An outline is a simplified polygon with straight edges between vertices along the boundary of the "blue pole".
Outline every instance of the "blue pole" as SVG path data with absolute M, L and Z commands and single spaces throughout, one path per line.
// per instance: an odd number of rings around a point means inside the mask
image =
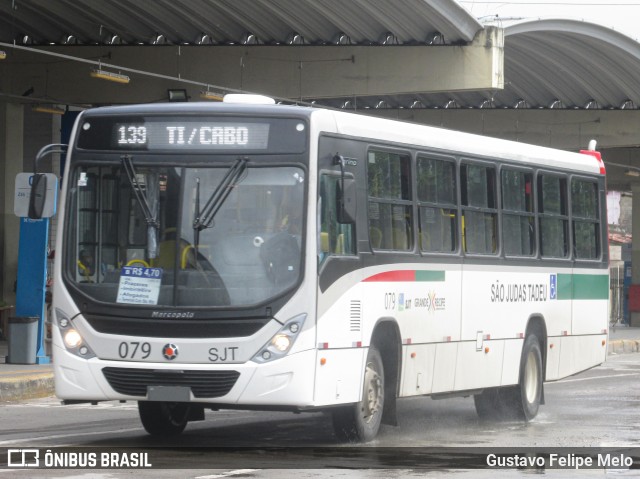
M 38 317 L 38 323 L 36 364 L 50 364 L 50 357 L 45 354 L 45 299 L 48 237 L 49 229 L 49 218 L 35 220 L 23 217 L 20 220 L 20 233 L 16 301 L 16 317 Z

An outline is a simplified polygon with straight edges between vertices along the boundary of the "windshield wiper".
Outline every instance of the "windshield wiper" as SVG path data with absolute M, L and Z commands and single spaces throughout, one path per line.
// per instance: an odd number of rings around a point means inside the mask
M 125 155 L 121 157 L 123 167 L 127 175 L 130 184 L 140 208 L 141 209 L 148 227 L 147 231 L 148 243 L 148 254 L 149 258 L 155 258 L 157 255 L 157 232 L 159 228 L 159 224 L 158 220 L 154 215 L 148 200 L 146 192 L 143 192 L 142 187 L 138 181 L 137 174 L 133 165 L 132 156 Z
M 199 201 L 200 185 L 198 180 L 196 186 L 196 215 L 193 222 L 193 230 L 198 233 L 203 230 L 213 226 L 214 218 L 217 213 L 231 192 L 240 182 L 243 174 L 247 170 L 248 158 L 238 158 L 235 162 L 229 169 L 212 194 L 202 209 L 199 208 Z

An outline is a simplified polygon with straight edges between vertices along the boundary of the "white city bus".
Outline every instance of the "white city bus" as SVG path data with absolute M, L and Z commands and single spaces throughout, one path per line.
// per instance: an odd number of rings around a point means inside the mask
M 56 393 L 65 403 L 111 400 L 137 400 L 142 424 L 150 434 L 179 434 L 189 421 L 203 420 L 205 409 L 251 409 L 331 412 L 337 436 L 345 440 L 371 440 L 383 424 L 396 424 L 396 398 L 425 395 L 441 397 L 473 395 L 479 416 L 533 418 L 544 401 L 543 382 L 557 380 L 603 363 L 606 355 L 608 295 L 608 259 L 604 164 L 597 153 L 579 154 L 338 111 L 279 105 L 229 104 L 160 104 L 90 109 L 79 115 L 68 148 L 59 212 L 53 298 L 53 340 Z

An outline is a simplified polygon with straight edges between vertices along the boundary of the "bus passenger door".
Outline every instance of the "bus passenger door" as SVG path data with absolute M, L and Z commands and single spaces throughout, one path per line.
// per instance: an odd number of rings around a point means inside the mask
M 336 150 L 354 156 L 352 143 L 346 146 L 342 140 L 321 137 L 318 163 L 317 248 L 318 267 L 317 330 L 318 356 L 325 359 L 324 364 L 316 370 L 315 402 L 321 404 L 333 404 L 360 401 L 362 381 L 361 371 L 366 352 L 364 341 L 363 312 L 364 307 L 361 287 L 362 267 L 357 251 L 357 230 L 355 214 L 356 184 L 359 174 L 359 168 L 357 160 L 336 164 Z M 346 202 L 351 204 L 343 210 L 342 205 Z

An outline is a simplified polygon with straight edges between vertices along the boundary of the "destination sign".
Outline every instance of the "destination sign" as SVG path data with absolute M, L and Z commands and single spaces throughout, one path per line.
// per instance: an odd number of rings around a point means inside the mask
M 216 122 L 176 121 L 172 122 L 116 123 L 113 128 L 112 137 L 112 145 L 117 148 L 153 150 L 180 149 L 232 149 L 263 150 L 268 148 L 269 132 L 270 125 L 266 123 L 238 123 Z
M 112 116 L 99 116 L 88 114 L 80 119 L 77 130 L 78 136 L 73 149 L 121 152 L 125 151 L 140 152 L 173 152 L 202 154 L 207 152 L 236 154 L 240 152 L 264 154 L 303 153 L 307 151 L 308 128 L 304 120 L 299 118 L 278 118 L 253 116 L 201 115 L 139 115 L 135 114 Z

